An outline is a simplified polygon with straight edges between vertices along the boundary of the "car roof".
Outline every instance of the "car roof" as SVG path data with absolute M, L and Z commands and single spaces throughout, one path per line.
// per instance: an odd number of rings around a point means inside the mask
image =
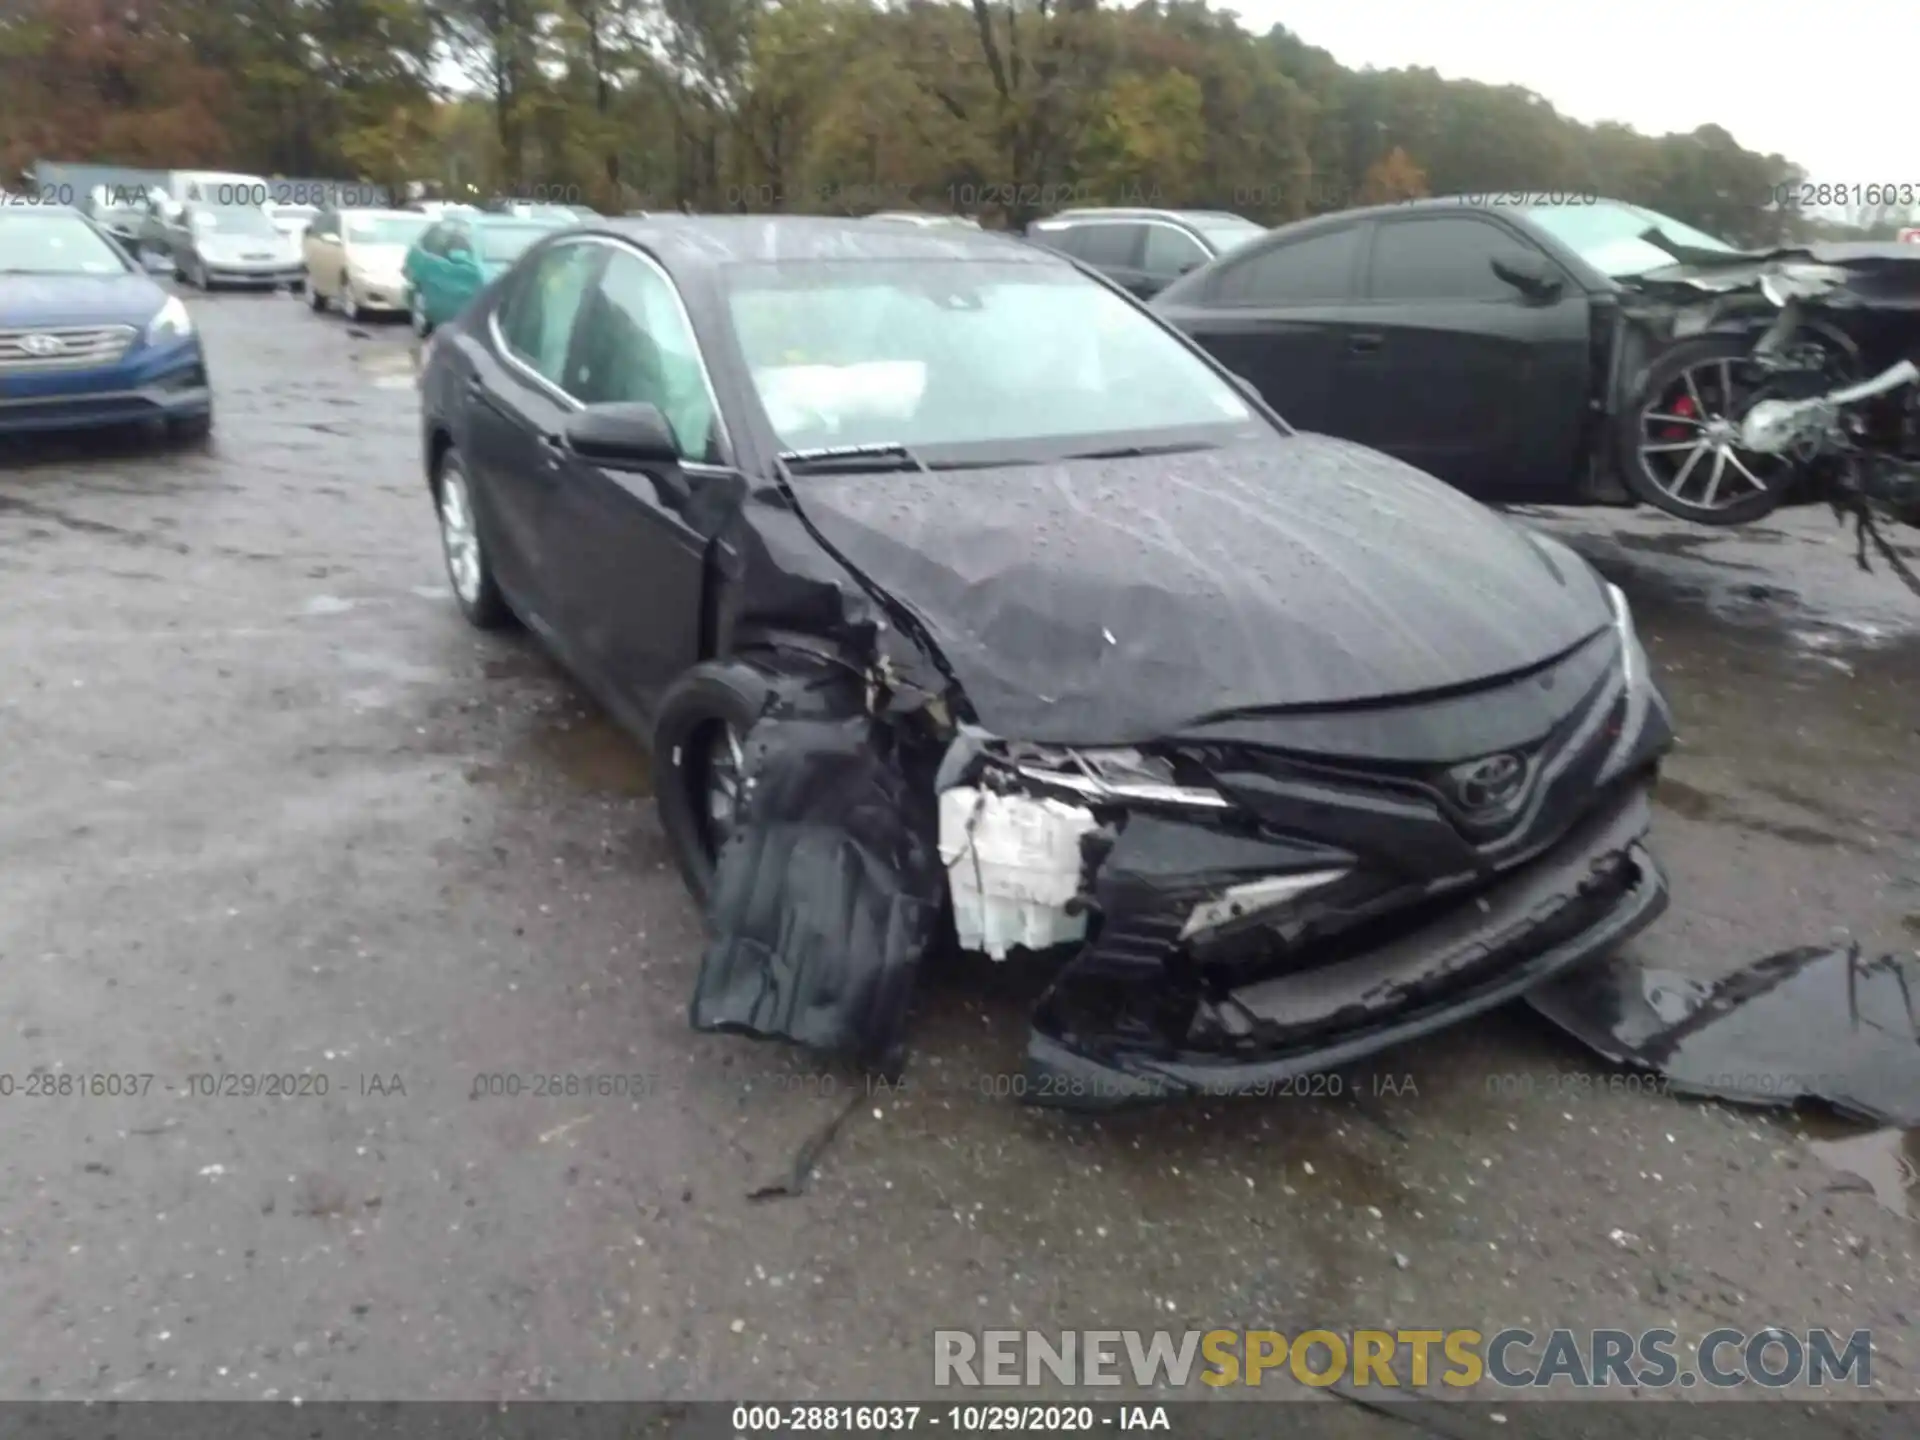
M 1480 214 L 1495 211 L 1511 215 L 1523 215 L 1527 210 L 1587 208 L 1594 204 L 1625 205 L 1630 203 L 1609 197 L 1581 196 L 1555 200 L 1525 192 L 1515 191 L 1417 198 L 1329 212 L 1275 227 L 1271 234 L 1302 232 L 1314 228 L 1408 213 L 1435 214 Z
M 848 260 L 972 260 L 1068 266 L 1068 261 L 1004 235 L 963 226 L 873 224 L 866 218 L 810 216 L 728 215 L 689 215 L 667 212 L 641 217 L 609 217 L 588 221 L 568 234 L 608 234 L 637 241 L 671 267 L 704 268 L 734 263 Z
M 1199 210 L 1177 210 L 1142 207 L 1084 207 L 1061 211 L 1034 222 L 1034 228 L 1047 227 L 1081 221 L 1112 219 L 1134 220 L 1157 219 L 1169 220 L 1188 225 L 1204 220 L 1230 219 L 1242 221 L 1246 218 L 1228 212 Z

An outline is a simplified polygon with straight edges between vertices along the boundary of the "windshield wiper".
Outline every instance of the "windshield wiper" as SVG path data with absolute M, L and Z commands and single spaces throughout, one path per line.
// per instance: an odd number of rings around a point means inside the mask
M 1194 442 L 1178 442 L 1158 445 L 1137 445 L 1116 447 L 1107 449 L 1069 454 L 1063 458 L 1069 460 L 1098 460 L 1132 458 L 1146 456 L 1192 452 L 1220 448 L 1214 444 Z
M 782 452 L 778 458 L 793 473 L 817 473 L 825 471 L 876 471 L 914 469 L 930 473 L 932 468 L 906 445 L 898 442 L 881 442 L 872 444 L 820 447 Z

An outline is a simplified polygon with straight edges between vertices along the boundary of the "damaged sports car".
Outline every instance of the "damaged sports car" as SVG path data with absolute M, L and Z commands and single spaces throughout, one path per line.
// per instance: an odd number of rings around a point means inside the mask
M 1193 343 L 1074 261 L 989 234 L 794 217 L 654 217 L 600 222 L 543 240 L 432 340 L 422 373 L 424 458 L 457 601 L 476 626 L 523 620 L 653 752 L 661 823 L 712 934 L 691 1007 L 696 1027 L 792 1041 L 898 1071 L 917 971 L 952 946 L 1045 970 L 1028 1042 L 1029 1096 L 1085 1106 L 1179 1094 L 1257 1091 L 1483 1012 L 1617 946 L 1660 914 L 1667 887 L 1647 844 L 1649 784 L 1672 733 L 1624 598 L 1572 553 L 1401 462 L 1348 442 L 1296 432 Z

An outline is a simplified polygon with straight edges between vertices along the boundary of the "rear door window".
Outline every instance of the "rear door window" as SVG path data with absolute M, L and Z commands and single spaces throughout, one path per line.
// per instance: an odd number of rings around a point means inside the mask
M 1363 227 L 1351 226 L 1278 245 L 1246 255 L 1227 265 L 1216 282 L 1211 299 L 1220 305 L 1277 307 L 1336 302 L 1352 298 Z
M 1143 234 L 1148 227 L 1137 223 L 1115 222 L 1090 222 L 1077 227 L 1075 255 L 1092 265 L 1111 268 L 1139 268 Z

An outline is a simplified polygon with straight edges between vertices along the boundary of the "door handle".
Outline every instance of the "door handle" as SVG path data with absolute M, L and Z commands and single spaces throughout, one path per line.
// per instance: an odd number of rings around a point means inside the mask
M 1376 353 L 1383 347 L 1384 336 L 1378 333 L 1367 332 L 1353 335 L 1350 340 L 1350 351 L 1356 354 L 1367 354 Z

